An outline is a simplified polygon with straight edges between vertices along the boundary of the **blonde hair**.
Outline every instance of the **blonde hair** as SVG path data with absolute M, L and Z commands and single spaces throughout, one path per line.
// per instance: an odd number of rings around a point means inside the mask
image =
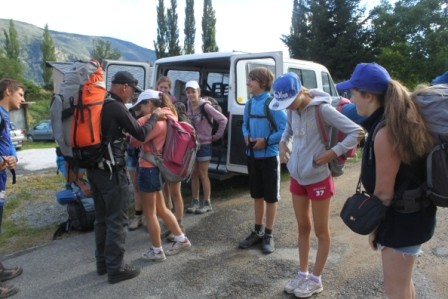
M 420 112 L 420 109 L 413 99 L 411 95 L 406 88 L 397 81 L 391 79 L 384 97 L 385 117 L 386 125 L 389 129 L 391 136 L 393 148 L 397 151 L 403 163 L 408 164 L 415 159 L 424 155 L 432 148 L 432 140 L 427 128 L 427 126 Z

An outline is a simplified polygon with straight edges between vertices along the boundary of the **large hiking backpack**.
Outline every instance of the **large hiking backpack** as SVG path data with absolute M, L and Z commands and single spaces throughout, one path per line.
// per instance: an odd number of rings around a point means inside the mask
M 316 112 L 316 118 L 319 132 L 326 149 L 330 149 L 340 142 L 345 138 L 345 134 L 334 127 L 327 125 L 324 120 L 322 116 L 321 109 L 322 109 L 321 105 L 318 105 L 315 110 Z M 345 164 L 348 157 L 356 157 L 357 147 L 352 148 L 344 154 L 331 160 L 329 164 L 332 176 L 335 177 L 341 176 L 344 172 Z M 341 97 L 339 97 L 332 100 L 331 105 L 336 108 L 338 112 L 342 113 L 344 105 L 351 104 L 351 100 Z
M 195 161 L 197 152 L 199 145 L 194 127 L 190 124 L 186 122 L 178 121 L 171 119 L 167 119 L 167 132 L 165 141 L 163 151 L 160 155 L 155 155 L 141 151 L 139 156 L 157 166 L 164 179 L 168 182 L 177 182 L 189 179 L 191 175 Z
M 416 102 L 420 108 L 424 119 L 428 127 L 428 130 L 433 138 L 435 145 L 426 158 L 426 181 L 423 187 L 427 197 L 438 207 L 448 207 L 448 84 L 439 84 L 431 87 L 429 91 L 423 91 L 416 95 Z
M 91 88 L 84 84 L 98 71 L 99 63 L 94 60 L 79 60 L 72 63 L 68 69 L 63 75 L 63 80 L 59 87 L 58 92 L 53 95 L 50 109 L 52 129 L 54 137 L 64 157 L 73 157 L 71 134 L 75 107 L 83 96 L 83 89 Z M 105 87 L 104 83 L 97 83 L 103 88 Z
M 103 79 L 103 71 L 99 63 L 92 59 L 90 62 L 97 68 L 80 87 L 79 95 L 77 101 L 74 101 L 73 120 L 71 128 L 71 144 L 74 158 L 79 167 L 88 168 L 93 167 L 103 160 L 104 156 L 103 151 L 103 147 L 101 141 L 101 114 L 105 99 L 106 94 L 105 83 Z

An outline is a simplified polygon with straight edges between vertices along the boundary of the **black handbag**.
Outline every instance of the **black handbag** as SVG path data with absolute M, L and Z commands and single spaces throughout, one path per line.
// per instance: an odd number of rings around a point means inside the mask
M 361 178 L 360 178 L 356 189 L 356 193 L 347 199 L 342 208 L 340 216 L 345 224 L 354 232 L 363 235 L 367 235 L 374 231 L 384 217 L 388 208 L 382 202 L 378 197 L 370 195 L 364 191 L 361 191 Z

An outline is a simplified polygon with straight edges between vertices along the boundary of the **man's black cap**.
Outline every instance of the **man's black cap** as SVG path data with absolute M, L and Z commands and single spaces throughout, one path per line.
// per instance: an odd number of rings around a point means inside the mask
M 132 87 L 133 87 L 136 92 L 140 92 L 144 91 L 138 86 L 138 80 L 130 73 L 126 71 L 119 71 L 113 76 L 112 80 L 112 84 L 127 84 Z

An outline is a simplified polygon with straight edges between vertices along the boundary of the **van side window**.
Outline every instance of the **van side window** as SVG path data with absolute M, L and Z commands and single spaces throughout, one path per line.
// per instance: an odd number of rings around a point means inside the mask
M 324 91 L 332 96 L 337 96 L 337 93 L 334 87 L 334 84 L 332 84 L 332 80 L 329 74 L 325 72 L 322 72 L 321 75 L 322 79 L 322 83 L 323 91 Z
M 288 71 L 296 73 L 299 77 L 301 81 L 303 86 L 307 87 L 309 89 L 317 88 L 317 83 L 316 72 L 312 70 L 302 69 L 292 69 L 292 68 L 288 70 Z

